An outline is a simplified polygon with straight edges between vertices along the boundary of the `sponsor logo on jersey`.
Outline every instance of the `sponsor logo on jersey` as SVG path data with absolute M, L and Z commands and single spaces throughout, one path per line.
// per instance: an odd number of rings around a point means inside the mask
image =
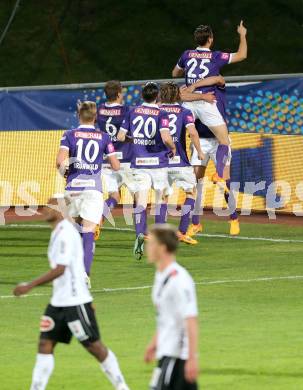
M 139 166 L 148 166 L 159 165 L 159 158 L 157 157 L 149 157 L 145 158 L 141 157 L 143 158 L 136 158 L 136 165 Z
M 159 111 L 158 109 L 154 109 L 142 107 L 137 107 L 134 112 L 138 114 L 148 115 L 152 115 L 157 116 L 159 115 Z
M 41 317 L 40 326 L 40 331 L 43 332 L 48 332 L 54 329 L 55 325 L 55 323 L 53 319 L 50 317 L 45 315 Z
M 229 58 L 229 54 L 227 53 L 222 53 L 221 55 L 221 59 L 226 60 L 230 59 Z
M 180 164 L 180 156 L 174 156 L 174 157 L 169 159 L 169 164 Z
M 108 150 L 108 153 L 114 153 L 115 151 L 115 149 L 112 143 L 108 144 L 108 148 L 107 146 Z
M 118 108 L 112 109 L 101 108 L 99 111 L 99 115 L 110 116 L 120 116 L 121 114 L 121 109 L 116 109 Z
M 166 119 L 162 119 L 161 122 L 162 129 L 163 128 L 168 128 L 169 126 L 169 120 L 165 118 Z
M 189 58 L 207 59 L 211 59 L 212 57 L 212 52 L 199 52 L 193 51 L 188 54 Z
M 166 112 L 174 113 L 179 114 L 181 112 L 182 108 L 177 106 L 167 106 L 163 105 L 165 106 L 161 106 L 161 110 L 162 109 Z
M 101 140 L 102 138 L 102 133 L 98 132 L 90 132 L 76 131 L 75 133 L 75 137 L 77 138 L 92 139 L 96 139 Z

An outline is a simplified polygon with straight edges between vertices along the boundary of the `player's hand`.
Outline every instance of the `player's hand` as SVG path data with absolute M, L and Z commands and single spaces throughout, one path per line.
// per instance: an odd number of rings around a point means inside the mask
M 243 20 L 241 20 L 241 21 L 237 28 L 237 31 L 239 35 L 246 36 L 247 30 L 244 26 L 243 24 Z
M 205 154 L 204 156 L 203 152 L 199 152 L 201 153 L 198 153 L 198 158 L 201 162 L 202 161 L 205 159 Z
M 147 363 L 149 363 L 155 360 L 156 348 L 153 342 L 147 346 L 144 356 L 144 361 Z
M 196 358 L 190 358 L 186 361 L 185 366 L 185 377 L 188 382 L 192 383 L 196 381 L 198 377 L 199 371 L 198 359 Z
M 209 92 L 204 94 L 203 95 L 203 100 L 207 102 L 212 104 L 213 103 L 216 101 L 216 97 L 214 92 Z
M 171 159 L 175 157 L 176 153 L 176 148 L 174 145 L 174 148 L 169 151 L 168 154 L 168 158 Z
M 13 293 L 15 296 L 19 296 L 27 294 L 31 289 L 31 288 L 30 284 L 26 283 L 19 283 L 21 284 L 17 285 L 13 291 Z

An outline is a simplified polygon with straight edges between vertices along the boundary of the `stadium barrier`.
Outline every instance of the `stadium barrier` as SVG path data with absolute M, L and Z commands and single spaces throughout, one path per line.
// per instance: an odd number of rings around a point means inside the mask
M 233 149 L 232 180 L 237 183 L 238 207 L 246 210 L 250 208 L 260 211 L 273 207 L 281 211 L 300 213 L 303 205 L 303 183 L 302 179 L 303 163 L 301 155 L 303 148 L 303 75 L 270 75 L 268 76 L 247 76 L 240 78 L 228 78 L 227 99 L 227 111 Z M 83 85 L 25 87 L 0 89 L 0 146 L 1 154 L 0 177 L 0 206 L 35 205 L 43 205 L 49 196 L 55 192 L 63 191 L 64 182 L 58 175 L 55 168 L 55 157 L 63 130 L 77 126 L 76 100 L 95 100 L 98 104 L 104 100 L 103 83 Z M 144 81 L 123 83 L 126 104 L 135 105 L 141 102 L 140 94 Z M 204 206 L 213 207 L 215 194 L 213 186 L 209 186 L 205 194 Z M 185 194 L 176 191 L 170 199 L 170 203 L 181 203 Z M 131 197 L 127 190 L 122 189 L 122 203 L 131 203 Z M 209 178 L 215 170 L 211 162 L 206 170 Z M 268 202 L 267 195 L 274 192 L 274 202 Z

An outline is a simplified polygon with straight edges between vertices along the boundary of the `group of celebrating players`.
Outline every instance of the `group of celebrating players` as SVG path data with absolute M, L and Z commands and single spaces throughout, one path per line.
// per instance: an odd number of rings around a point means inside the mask
M 193 32 L 198 48 L 184 51 L 172 73 L 174 77 L 185 77 L 186 86 L 180 88 L 174 81 L 159 85 L 149 81 L 142 89 L 143 104 L 130 108 L 124 105 L 122 87 L 120 81 L 108 81 L 105 86 L 106 102 L 97 107 L 96 102 L 86 101 L 78 104 L 79 128 L 64 132 L 57 157 L 57 167 L 67 182 L 64 198 L 67 202 L 68 214 L 76 224 L 81 235 L 77 234 L 75 227 L 57 211 L 58 199 L 51 199 L 43 214 L 54 227 L 48 253 L 52 271 L 30 283 L 17 286 L 14 295 L 22 295 L 39 285 L 54 280 L 54 291 L 52 300 L 41 321 L 41 337 L 31 390 L 44 390 L 54 367 L 53 352 L 57 342 L 68 343 L 73 334 L 100 362 L 103 370 L 115 388 L 121 390 L 128 389 L 114 354 L 100 342 L 99 332 L 89 292 L 91 267 L 94 253 L 94 241 L 98 236 L 103 220 L 120 201 L 120 189 L 124 184 L 134 196 L 133 212 L 136 236 L 133 255 L 139 260 L 142 256 L 146 240 L 148 259 L 156 264 L 157 270 L 153 292 L 153 300 L 158 312 L 158 326 L 156 334 L 146 351 L 145 360 L 150 361 L 156 356 L 160 365 L 155 371 L 150 388 L 156 390 L 197 390 L 198 363 L 197 356 L 197 308 L 193 281 L 185 269 L 176 263 L 175 256 L 178 241 L 193 245 L 198 244 L 193 236 L 203 230 L 200 221 L 201 189 L 206 167 L 210 159 L 215 163 L 216 171 L 212 179 L 223 191 L 228 206 L 232 201 L 230 189 L 230 171 L 231 151 L 225 112 L 225 82 L 219 71 L 224 65 L 244 60 L 247 55 L 246 30 L 241 20 L 238 30 L 240 41 L 238 51 L 231 54 L 210 49 L 213 43 L 213 32 L 209 26 L 201 25 Z M 184 190 L 186 197 L 182 206 L 180 223 L 177 231 L 166 225 L 168 197 L 171 193 L 173 184 Z M 148 235 L 147 218 L 147 205 L 150 188 L 155 192 L 155 224 Z M 230 214 L 230 234 L 237 235 L 240 231 L 237 213 L 233 209 Z M 191 143 L 191 159 L 187 156 L 186 137 L 188 133 Z M 110 196 L 104 203 L 102 194 L 103 181 Z

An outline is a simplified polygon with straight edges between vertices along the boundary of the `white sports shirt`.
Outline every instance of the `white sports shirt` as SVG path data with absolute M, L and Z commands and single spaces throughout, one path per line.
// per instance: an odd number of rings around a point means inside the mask
M 51 304 L 56 307 L 64 307 L 81 305 L 92 301 L 92 297 L 88 289 L 85 279 L 84 259 L 82 241 L 80 234 L 70 221 L 64 219 L 56 226 L 51 235 L 48 250 L 48 257 L 51 268 L 54 269 L 58 265 L 62 265 L 66 266 L 65 271 L 62 276 L 59 277 L 53 281 L 53 294 L 51 300 Z
M 185 321 L 188 318 L 198 316 L 198 312 L 195 286 L 192 278 L 185 268 L 174 262 L 162 272 L 156 271 L 155 280 L 152 293 L 152 299 L 157 311 L 157 359 L 164 357 L 172 357 L 179 358 L 184 360 L 188 360 L 188 339 Z

